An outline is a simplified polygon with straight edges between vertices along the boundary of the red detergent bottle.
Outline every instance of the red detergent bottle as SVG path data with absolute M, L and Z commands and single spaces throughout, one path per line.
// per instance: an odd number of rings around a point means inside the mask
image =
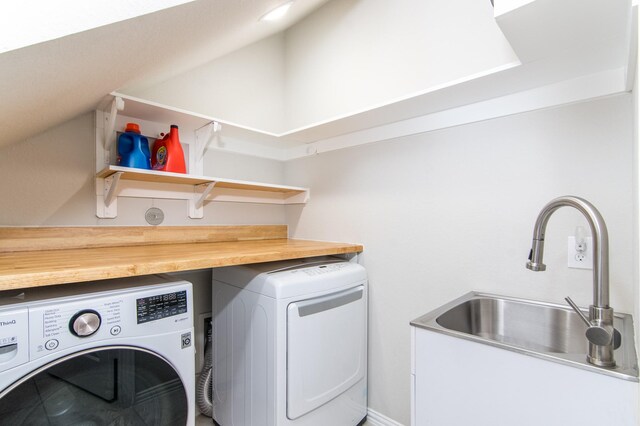
M 152 169 L 157 170 L 179 173 L 186 173 L 184 154 L 180 143 L 177 125 L 171 125 L 170 132 L 161 139 L 155 141 L 151 157 Z

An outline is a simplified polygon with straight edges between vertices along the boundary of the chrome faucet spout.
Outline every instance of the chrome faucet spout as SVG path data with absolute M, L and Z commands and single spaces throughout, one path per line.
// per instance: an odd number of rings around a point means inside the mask
M 608 239 L 608 231 L 604 220 L 598 210 L 589 202 L 581 198 L 572 196 L 565 196 L 554 199 L 550 202 L 540 211 L 534 227 L 531 257 L 525 266 L 529 269 L 536 271 L 544 271 L 546 267 L 543 262 L 544 238 L 548 221 L 551 215 L 559 208 L 565 206 L 574 207 L 584 215 L 590 228 L 593 239 L 594 266 L 593 271 L 593 294 L 594 306 L 604 308 L 609 307 L 609 267 L 608 260 L 609 256 Z
M 593 304 L 589 309 L 591 325 L 587 331 L 586 335 L 589 341 L 589 348 L 588 361 L 596 365 L 606 367 L 615 367 L 615 362 L 613 356 L 614 344 L 613 309 L 609 307 L 609 262 L 608 232 L 604 219 L 596 208 L 589 202 L 581 198 L 573 196 L 564 196 L 551 200 L 540 212 L 534 226 L 532 246 L 529 258 L 526 264 L 527 268 L 533 271 L 546 271 L 546 266 L 543 262 L 544 242 L 547 223 L 552 214 L 558 209 L 565 206 L 572 207 L 581 212 L 587 220 L 593 239 L 594 264 L 593 269 Z M 571 306 L 576 309 L 575 305 L 571 301 Z

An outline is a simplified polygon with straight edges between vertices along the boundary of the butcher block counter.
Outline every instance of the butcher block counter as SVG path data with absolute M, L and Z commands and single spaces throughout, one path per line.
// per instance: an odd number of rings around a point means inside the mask
M 364 249 L 358 244 L 289 239 L 287 227 L 283 225 L 247 225 L 243 226 L 117 227 L 22 228 L 0 228 L 0 291 L 32 287 L 161 273 L 329 255 L 357 253 Z

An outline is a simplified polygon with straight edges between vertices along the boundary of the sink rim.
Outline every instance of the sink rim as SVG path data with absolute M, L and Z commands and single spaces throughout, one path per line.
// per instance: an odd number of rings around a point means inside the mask
M 437 319 L 443 314 L 456 307 L 472 300 L 481 299 L 501 300 L 524 304 L 564 310 L 576 315 L 569 306 L 554 303 L 474 291 L 471 291 L 411 321 L 410 325 L 416 327 L 496 347 L 581 369 L 633 382 L 639 382 L 639 374 L 635 349 L 635 336 L 633 330 L 633 321 L 631 315 L 615 312 L 614 316 L 623 325 L 619 330 L 623 337 L 621 346 L 615 354 L 621 354 L 624 362 L 620 362 L 620 356 L 616 357 L 618 365 L 612 369 L 595 366 L 586 361 L 586 352 L 582 354 L 538 351 L 515 345 L 485 338 L 480 336 L 446 328 L 438 323 Z

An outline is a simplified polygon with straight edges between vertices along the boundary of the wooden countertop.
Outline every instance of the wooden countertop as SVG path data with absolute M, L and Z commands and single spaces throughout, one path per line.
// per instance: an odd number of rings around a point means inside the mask
M 67 235 L 63 249 L 24 251 L 24 246 L 13 251 L 0 252 L 0 290 L 4 290 L 124 277 L 244 264 L 319 256 L 362 252 L 363 246 L 356 244 L 273 238 L 274 235 L 282 235 L 281 231 L 274 232 L 262 226 L 257 236 L 248 232 L 241 233 L 241 240 L 227 236 L 221 239 L 229 239 L 233 241 L 219 241 L 210 237 L 206 241 L 193 242 L 187 231 L 182 232 L 184 242 L 169 242 L 163 239 L 160 243 L 134 241 L 125 246 L 109 245 L 104 247 L 95 247 L 99 228 L 67 228 L 76 232 L 80 229 L 91 229 L 93 244 L 85 248 L 86 243 L 79 244 L 78 248 L 71 248 L 73 243 Z M 36 248 L 39 228 L 2 228 L 0 232 L 0 238 L 8 234 L 7 229 L 12 235 L 25 229 Z M 51 235 L 51 228 L 40 228 L 42 235 Z M 104 229 L 105 234 L 113 235 L 113 230 L 122 228 Z M 125 228 L 129 235 L 139 228 Z M 228 227 L 197 227 L 207 229 Z M 47 240 L 46 247 L 51 246 L 51 240 Z M 196 227 L 180 227 L 192 230 Z M 15 239 L 24 242 L 25 237 Z M 5 248 L 11 246 L 5 241 Z

